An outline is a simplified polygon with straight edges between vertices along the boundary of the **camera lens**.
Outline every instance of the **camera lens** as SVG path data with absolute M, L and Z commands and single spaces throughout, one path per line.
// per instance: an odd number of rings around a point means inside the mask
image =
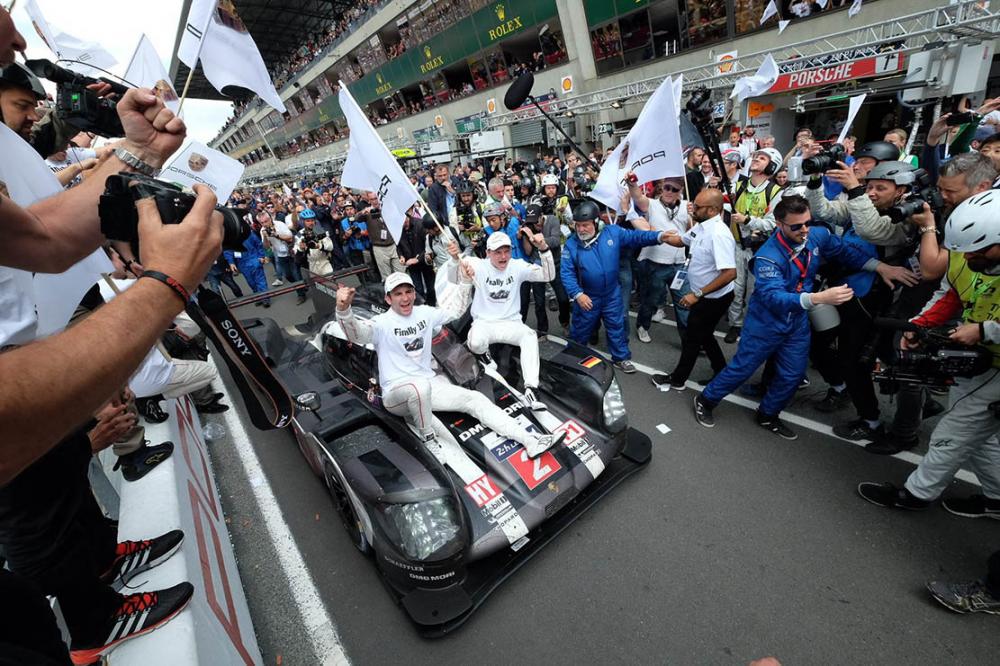
M 219 206 L 215 209 L 222 214 L 224 235 L 222 244 L 224 249 L 235 251 L 239 251 L 243 249 L 243 243 L 249 235 L 252 230 L 242 217 L 246 214 L 246 209 L 236 209 Z

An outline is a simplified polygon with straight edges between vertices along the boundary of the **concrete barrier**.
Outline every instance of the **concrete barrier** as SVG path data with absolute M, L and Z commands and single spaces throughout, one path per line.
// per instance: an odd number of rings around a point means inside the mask
M 116 459 L 109 449 L 101 453 L 102 466 L 120 498 L 119 540 L 137 540 L 159 535 L 173 529 L 183 529 L 185 536 L 181 549 L 167 561 L 133 579 L 123 593 L 156 590 L 189 580 L 195 587 L 194 596 L 185 610 L 164 626 L 144 636 L 127 641 L 110 653 L 110 663 L 150 666 L 260 664 L 262 660 L 236 564 L 198 415 L 191 400 L 185 397 L 162 403 L 170 418 L 162 424 L 147 425 L 147 437 L 153 445 L 168 440 L 175 444 L 173 455 L 140 480 L 130 483 L 123 480 L 120 473 L 110 471 Z

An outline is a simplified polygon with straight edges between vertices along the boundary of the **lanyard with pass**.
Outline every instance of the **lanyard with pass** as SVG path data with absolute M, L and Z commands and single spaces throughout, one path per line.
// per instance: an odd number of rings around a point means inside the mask
M 792 247 L 787 243 L 780 231 L 777 234 L 778 241 L 788 252 L 791 260 L 799 270 L 800 274 L 800 279 L 796 287 L 796 292 L 801 293 L 803 288 L 805 278 L 808 274 L 809 267 L 811 263 L 811 254 L 807 251 L 806 255 L 807 259 L 804 265 L 800 259 L 799 254 L 795 254 Z

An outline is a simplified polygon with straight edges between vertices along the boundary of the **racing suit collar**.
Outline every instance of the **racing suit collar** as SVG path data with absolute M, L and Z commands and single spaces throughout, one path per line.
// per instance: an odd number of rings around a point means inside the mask
M 602 230 L 598 229 L 595 234 L 592 238 L 586 241 L 583 240 L 578 237 L 578 238 L 585 249 L 588 249 L 597 242 L 601 234 Z

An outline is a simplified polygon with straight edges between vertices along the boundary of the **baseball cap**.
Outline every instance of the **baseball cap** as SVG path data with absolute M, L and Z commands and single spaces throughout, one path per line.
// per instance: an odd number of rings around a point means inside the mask
M 525 216 L 526 221 L 533 223 L 542 215 L 542 207 L 537 204 L 531 204 L 527 206 Z
M 509 236 L 504 232 L 493 232 L 488 238 L 486 246 L 488 251 L 494 251 L 504 246 L 511 246 L 512 244 Z
M 414 286 L 414 283 L 408 274 L 403 272 L 393 272 L 386 278 L 384 285 L 385 293 L 388 294 L 392 292 L 392 290 L 401 285 L 407 285 Z

